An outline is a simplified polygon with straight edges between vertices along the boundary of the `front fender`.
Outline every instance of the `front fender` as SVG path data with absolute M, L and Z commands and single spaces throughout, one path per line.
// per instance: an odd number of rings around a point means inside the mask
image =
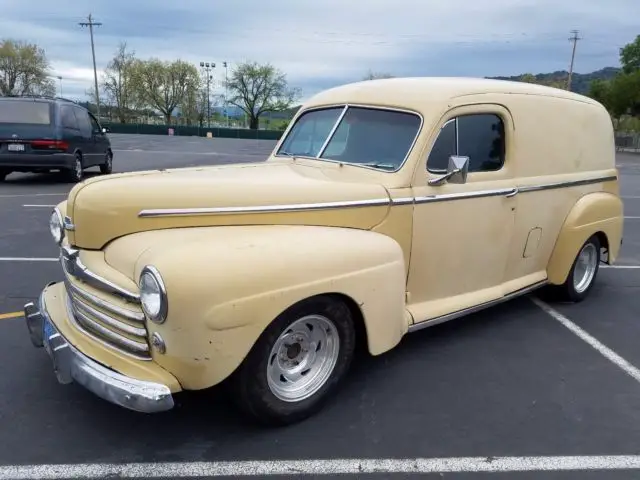
M 549 283 L 559 285 L 565 282 L 574 261 L 580 249 L 586 240 L 594 234 L 600 232 L 605 235 L 608 245 L 608 262 L 613 263 L 617 257 L 620 249 L 623 229 L 623 204 L 619 196 L 604 192 L 594 192 L 581 197 L 571 209 L 561 229 L 549 262 L 547 270 Z
M 167 321 L 162 326 L 149 322 L 150 333 L 158 332 L 166 342 L 166 355 L 154 354 L 157 362 L 177 377 L 184 389 L 200 389 L 219 383 L 237 368 L 268 324 L 285 309 L 304 298 L 323 293 L 339 293 L 347 296 L 356 302 L 363 314 L 369 352 L 379 354 L 395 346 L 407 330 L 405 311 L 405 269 L 402 249 L 395 240 L 382 234 L 356 229 L 308 226 L 226 226 L 155 231 L 136 234 L 135 244 L 151 246 L 136 259 L 132 274 L 136 279 L 145 265 L 154 265 L 162 275 L 167 291 L 169 305 Z

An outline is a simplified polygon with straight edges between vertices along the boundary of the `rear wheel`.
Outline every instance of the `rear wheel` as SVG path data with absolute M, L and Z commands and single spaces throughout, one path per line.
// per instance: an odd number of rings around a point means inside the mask
M 100 165 L 100 172 L 103 174 L 108 174 L 112 173 L 113 152 L 109 151 L 105 154 L 105 159 L 104 163 Z
M 320 410 L 346 374 L 353 358 L 356 340 L 356 334 L 350 310 L 343 302 L 327 296 L 309 298 L 287 310 L 268 326 L 234 375 L 232 384 L 241 408 L 260 422 L 271 425 L 285 425 L 301 421 Z
M 558 295 L 560 300 L 575 302 L 579 302 L 583 300 L 587 297 L 595 282 L 599 268 L 601 257 L 601 247 L 600 242 L 597 236 L 593 235 L 583 244 L 576 257 L 570 271 L 564 284 L 554 288 L 554 292 Z
M 73 168 L 67 169 L 63 172 L 65 179 L 69 182 L 73 183 L 77 183 L 83 180 L 84 176 L 84 172 L 83 168 L 82 157 L 80 153 L 76 153 L 74 156 Z

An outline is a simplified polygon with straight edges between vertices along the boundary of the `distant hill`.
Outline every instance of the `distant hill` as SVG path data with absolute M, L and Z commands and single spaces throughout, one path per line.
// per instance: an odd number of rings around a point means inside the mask
M 607 67 L 600 70 L 584 74 L 574 72 L 572 76 L 572 91 L 583 95 L 588 94 L 590 85 L 593 80 L 611 80 L 621 69 L 613 67 Z M 566 82 L 569 72 L 564 70 L 551 73 L 539 73 L 534 75 L 536 81 L 541 83 Z M 524 74 L 520 75 L 507 77 L 501 76 L 486 78 L 494 79 L 516 81 L 520 81 Z

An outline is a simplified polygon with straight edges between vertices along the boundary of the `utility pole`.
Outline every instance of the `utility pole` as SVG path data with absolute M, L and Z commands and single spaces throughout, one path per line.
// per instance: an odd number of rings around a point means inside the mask
M 226 61 L 225 62 L 224 60 L 223 65 L 225 69 L 225 83 L 224 104 L 224 109 L 226 120 L 227 127 L 229 127 L 229 123 L 230 123 L 229 119 L 227 102 L 228 90 L 227 92 L 228 76 L 227 69 L 228 65 Z
M 95 88 L 97 111 L 97 117 L 100 121 L 100 106 L 98 84 L 96 63 L 95 54 L 94 41 L 93 30 L 93 26 L 100 26 L 103 24 L 100 22 L 93 22 L 92 16 L 90 13 L 88 16 L 88 22 L 79 22 L 79 26 L 88 26 L 90 31 L 91 45 L 93 62 L 94 76 Z
M 578 30 L 572 30 L 571 32 L 573 36 L 568 39 L 573 42 L 571 61 L 570 66 L 567 83 L 567 90 L 571 91 L 571 86 L 574 63 L 577 41 L 581 39 L 578 35 Z

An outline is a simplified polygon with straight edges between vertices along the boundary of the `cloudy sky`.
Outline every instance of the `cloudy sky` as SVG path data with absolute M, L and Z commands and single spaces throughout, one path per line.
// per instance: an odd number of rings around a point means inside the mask
M 421 0 L 125 0 L 95 0 L 85 3 L 78 0 L 1 0 L 0 36 L 34 42 L 44 47 L 52 65 L 52 75 L 61 75 L 63 96 L 85 99 L 85 90 L 92 87 L 93 73 L 88 29 L 77 25 L 90 14 L 103 25 L 95 28 L 97 68 L 103 68 L 113 55 L 120 41 L 125 41 L 141 58 L 180 59 L 197 63 L 201 61 L 238 63 L 249 60 L 271 63 L 285 72 L 291 85 L 301 88 L 306 97 L 324 88 L 360 79 L 369 70 L 389 72 L 397 76 L 490 76 L 545 72 L 568 69 L 571 54 L 570 31 L 577 28 L 582 38 L 578 43 L 575 70 L 585 73 L 607 66 L 617 66 L 619 48 L 640 34 L 636 0 Z M 224 79 L 224 69 L 218 68 L 215 74 Z

